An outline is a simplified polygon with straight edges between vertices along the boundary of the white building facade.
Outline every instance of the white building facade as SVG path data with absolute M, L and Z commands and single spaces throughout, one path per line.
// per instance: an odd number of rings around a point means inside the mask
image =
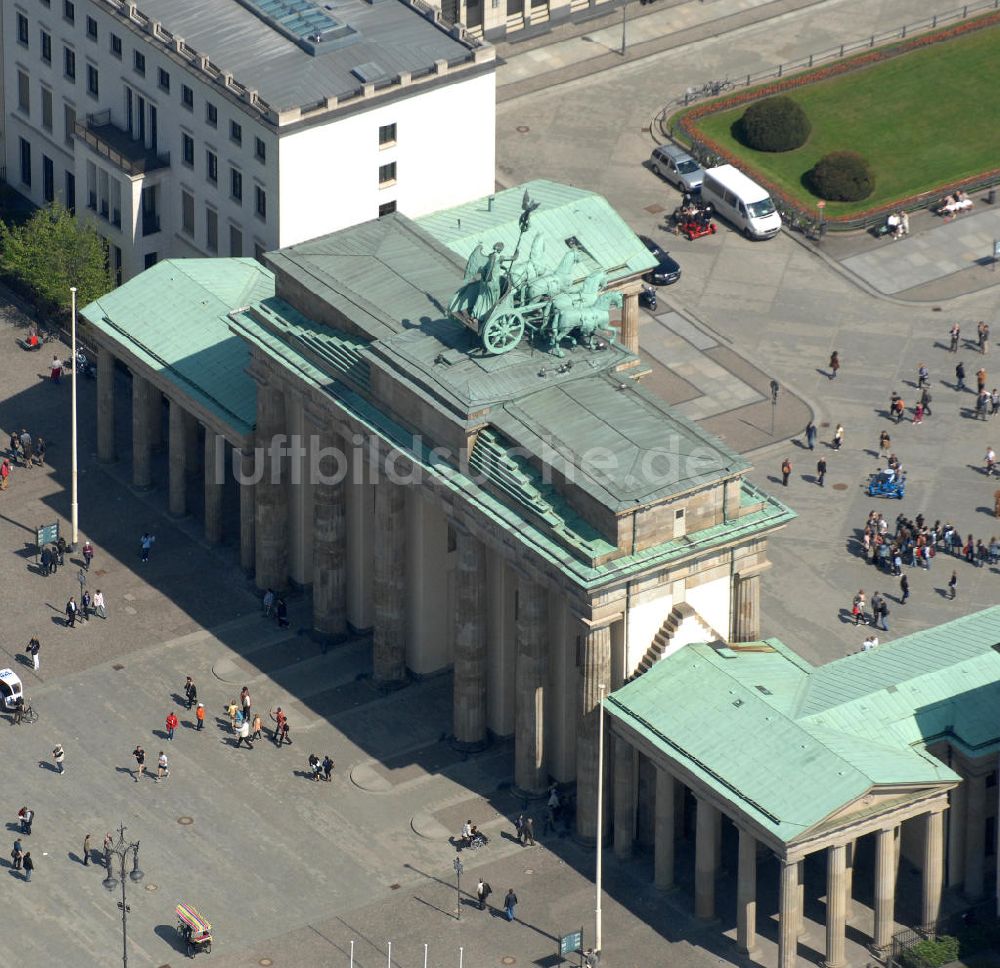
M 395 211 L 417 216 L 491 192 L 494 185 L 494 52 L 490 46 L 450 34 L 434 19 L 403 0 L 339 3 L 334 14 L 308 0 L 282 0 L 259 7 L 250 0 L 160 0 L 149 15 L 119 0 L 2 0 L 6 181 L 39 206 L 56 199 L 93 219 L 108 242 L 111 263 L 119 283 L 168 256 L 253 256 Z

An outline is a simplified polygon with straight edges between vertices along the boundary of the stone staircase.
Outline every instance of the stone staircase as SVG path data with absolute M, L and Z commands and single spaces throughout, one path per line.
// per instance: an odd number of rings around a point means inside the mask
M 684 602 L 674 606 L 669 615 L 655 635 L 652 642 L 629 681 L 649 670 L 657 662 L 669 654 L 675 652 L 684 645 L 695 642 L 710 642 L 725 641 L 688 603 Z

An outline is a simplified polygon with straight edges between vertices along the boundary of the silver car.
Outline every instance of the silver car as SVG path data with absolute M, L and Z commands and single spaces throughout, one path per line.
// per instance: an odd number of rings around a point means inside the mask
M 693 193 L 700 191 L 704 172 L 696 160 L 681 147 L 667 144 L 658 147 L 653 151 L 650 160 L 651 169 L 682 192 Z

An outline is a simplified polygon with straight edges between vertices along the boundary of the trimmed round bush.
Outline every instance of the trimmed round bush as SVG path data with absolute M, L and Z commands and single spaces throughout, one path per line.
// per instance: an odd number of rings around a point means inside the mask
M 861 154 L 849 151 L 836 151 L 828 154 L 819 160 L 806 176 L 810 188 L 819 198 L 835 201 L 858 201 L 868 197 L 874 190 L 875 180 L 867 161 Z
M 769 152 L 782 152 L 799 148 L 808 140 L 811 130 L 811 123 L 800 105 L 788 96 L 775 96 L 752 103 L 741 117 L 738 127 L 738 136 L 749 148 Z

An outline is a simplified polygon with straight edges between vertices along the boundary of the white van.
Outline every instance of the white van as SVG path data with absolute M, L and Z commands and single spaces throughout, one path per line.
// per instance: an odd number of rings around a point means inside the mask
M 728 164 L 705 170 L 700 198 L 703 203 L 710 202 L 718 213 L 749 238 L 764 239 L 774 237 L 781 229 L 781 219 L 768 193 L 734 166 Z

